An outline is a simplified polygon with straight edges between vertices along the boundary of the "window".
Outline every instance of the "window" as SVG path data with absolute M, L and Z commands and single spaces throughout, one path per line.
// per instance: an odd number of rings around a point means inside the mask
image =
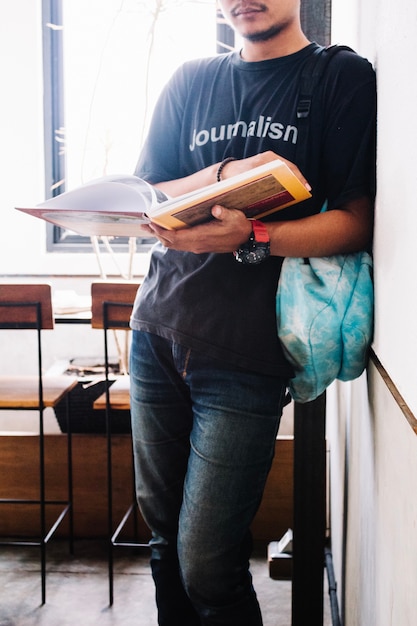
M 43 31 L 44 51 L 46 199 L 94 179 L 109 174 L 131 173 L 135 166 L 155 102 L 162 87 L 177 66 L 189 58 L 211 55 L 224 50 L 224 46 L 216 46 L 216 33 L 227 46 L 233 47 L 232 31 L 222 20 L 214 0 L 43 0 Z M 58 251 L 91 249 L 90 239 L 48 224 L 48 249 Z M 113 247 L 127 246 L 127 241 L 119 238 L 112 242 Z M 150 240 L 137 240 L 138 246 L 146 246 Z

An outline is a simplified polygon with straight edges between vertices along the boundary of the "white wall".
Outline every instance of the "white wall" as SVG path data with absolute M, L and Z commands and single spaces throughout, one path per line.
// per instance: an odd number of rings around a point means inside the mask
M 416 369 L 413 358 L 417 345 L 417 295 L 413 287 L 414 278 L 417 220 L 415 187 L 417 166 L 416 142 L 417 134 L 417 121 L 413 113 L 417 95 L 417 84 L 413 77 L 417 55 L 417 3 L 404 1 L 402 9 L 397 3 L 381 0 L 379 4 L 379 12 L 383 17 L 379 22 L 377 37 L 377 66 L 380 78 L 379 85 L 379 143 L 380 157 L 378 161 L 378 207 L 375 230 L 376 280 L 379 307 L 383 313 L 377 319 L 375 339 L 375 350 L 412 410 L 417 415 L 417 400 Z
M 417 57 L 417 3 L 407 0 L 400 3 L 391 0 L 376 0 L 355 5 L 343 3 L 343 0 L 333 0 L 333 40 L 347 42 L 373 62 L 376 68 L 378 80 L 378 193 L 375 228 L 375 275 L 378 313 L 376 320 L 374 348 L 383 364 L 389 371 L 409 406 L 417 415 L 417 386 L 415 382 L 415 368 L 410 366 L 410 358 L 417 345 L 417 293 L 408 287 L 415 263 L 415 235 L 417 231 L 417 220 L 415 187 L 417 166 L 417 153 L 415 149 L 417 125 L 414 114 L 414 104 L 417 100 L 417 84 L 414 78 L 414 62 Z
M 344 626 L 411 626 L 417 619 L 415 584 L 417 577 L 417 436 L 400 407 L 401 399 L 392 395 L 379 371 L 371 362 L 368 375 L 350 384 L 336 384 L 328 392 L 327 430 L 330 450 L 332 545 L 340 603 Z M 417 50 L 417 6 L 413 0 L 373 0 L 366 3 L 356 3 L 349 20 L 343 17 L 348 6 L 341 0 L 334 0 L 334 41 L 350 44 L 374 63 L 378 82 L 378 186 L 374 245 L 376 302 L 374 351 L 386 370 L 387 381 L 395 386 L 408 406 L 411 422 L 417 413 L 417 393 L 415 355 L 417 347 L 417 299 L 414 288 L 417 217 L 415 196 L 417 119 L 414 114 L 417 88 L 414 79 Z
M 331 534 L 340 608 L 344 626 L 415 626 L 417 613 L 417 598 L 415 591 L 417 568 L 417 541 L 416 532 L 417 510 L 417 437 L 373 364 L 370 364 L 368 375 L 350 384 L 341 385 L 337 392 L 332 388 L 328 394 L 328 435 L 331 451 Z
M 1 207 L 3 226 L 0 230 L 0 273 L 8 272 L 15 273 L 29 271 L 30 260 L 37 256 L 43 243 L 43 233 L 37 224 L 30 223 L 12 209 L 17 201 L 30 202 L 42 197 L 43 190 L 42 121 L 41 61 L 41 30 L 34 28 L 34 24 L 40 23 L 40 1 L 20 0 L 7 4 L 7 13 L 3 7 L 0 23 L 0 50 L 2 85 L 2 97 L 0 101 L 0 125 L 2 141 L 0 143 L 0 166 L 2 174 L 1 197 Z

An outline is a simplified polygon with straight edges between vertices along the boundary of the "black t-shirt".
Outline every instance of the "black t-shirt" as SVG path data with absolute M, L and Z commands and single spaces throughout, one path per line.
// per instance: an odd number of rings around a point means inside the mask
M 155 109 L 150 131 L 134 173 L 152 183 L 183 177 L 230 156 L 244 158 L 269 149 L 297 164 L 298 129 L 296 108 L 301 70 L 316 45 L 311 44 L 297 53 L 281 58 L 249 63 L 242 60 L 237 52 L 185 63 L 174 75 L 163 92 Z M 277 338 L 275 308 L 276 291 L 282 257 L 271 257 L 260 265 L 250 266 L 237 263 L 232 254 L 194 254 L 170 250 L 157 243 L 152 252 L 149 271 L 138 293 L 132 318 L 132 327 L 154 333 L 210 355 L 234 366 L 273 375 L 291 376 L 292 371 L 284 357 Z M 346 201 L 374 193 L 375 76 L 369 62 L 349 51 L 341 51 L 331 60 L 312 105 L 308 149 L 308 161 L 304 173 L 313 190 L 311 199 L 269 216 L 264 220 L 293 219 L 319 212 L 325 200 L 329 210 Z

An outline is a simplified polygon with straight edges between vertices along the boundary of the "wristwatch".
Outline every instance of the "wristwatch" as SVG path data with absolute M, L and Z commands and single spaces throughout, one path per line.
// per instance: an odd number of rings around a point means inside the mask
M 270 254 L 270 241 L 267 229 L 264 223 L 258 220 L 251 220 L 252 226 L 252 231 L 248 241 L 241 246 L 234 254 L 237 261 L 246 264 L 258 264 L 265 260 Z

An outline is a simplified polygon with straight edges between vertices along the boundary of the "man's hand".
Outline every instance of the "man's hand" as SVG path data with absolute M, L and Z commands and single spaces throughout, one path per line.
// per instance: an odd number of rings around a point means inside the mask
M 207 253 L 225 253 L 232 252 L 237 249 L 248 240 L 252 229 L 250 222 L 242 211 L 226 208 L 216 204 L 212 209 L 212 214 L 215 219 L 205 224 L 177 230 L 167 230 L 152 222 L 142 228 L 151 235 L 157 237 L 164 246 L 171 249 L 192 252 L 196 254 Z M 205 185 L 212 183 L 219 164 L 215 164 L 181 179 L 156 183 L 155 186 L 171 196 L 176 197 L 184 193 L 200 188 Z M 269 162 L 277 158 L 283 160 L 298 177 L 307 189 L 311 189 L 306 179 L 294 164 L 271 151 L 266 151 L 253 156 L 228 162 L 222 173 L 222 178 L 228 178 Z M 268 223 L 268 229 L 272 228 Z
M 233 252 L 243 243 L 248 240 L 252 229 L 251 224 L 242 211 L 234 209 L 228 209 L 216 204 L 212 209 L 212 214 L 215 219 L 207 223 L 188 228 L 176 230 L 167 230 L 153 223 L 148 224 L 146 229 L 151 235 L 156 236 L 165 247 L 172 249 L 191 252 L 196 254 L 207 253 L 224 253 Z

